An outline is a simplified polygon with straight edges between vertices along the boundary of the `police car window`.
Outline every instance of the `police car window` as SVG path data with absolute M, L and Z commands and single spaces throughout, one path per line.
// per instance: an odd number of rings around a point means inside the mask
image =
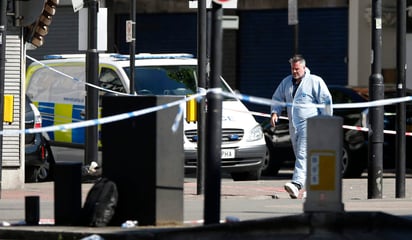
M 99 86 L 106 89 L 114 91 L 119 92 L 125 93 L 125 89 L 120 79 L 116 73 L 116 72 L 111 69 L 107 68 L 102 68 L 99 79 Z
M 196 93 L 197 86 L 196 77 L 196 66 L 139 66 L 135 68 L 135 81 L 134 79 L 136 94 L 145 95 L 186 95 Z M 129 74 L 130 67 L 125 67 L 126 74 Z
M 84 80 L 85 82 L 84 66 L 52 66 L 56 71 L 52 71 L 51 69 L 44 67 L 40 68 L 35 72 L 33 74 L 30 80 L 30 83 L 27 89 L 27 94 L 31 99 L 33 101 L 51 101 L 59 103 L 84 104 L 85 93 Z M 60 73 L 66 74 L 64 76 Z

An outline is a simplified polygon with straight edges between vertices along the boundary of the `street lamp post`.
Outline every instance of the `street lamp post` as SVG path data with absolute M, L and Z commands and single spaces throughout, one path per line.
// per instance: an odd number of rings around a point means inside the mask
M 369 107 L 370 124 L 368 152 L 368 198 L 382 198 L 383 159 L 383 122 L 384 110 L 383 106 Z M 381 73 L 381 58 L 382 36 L 382 4 L 381 0 L 372 0 L 372 33 L 371 75 L 369 79 L 369 93 L 371 101 L 379 100 L 384 98 L 384 84 L 383 77 Z
M 98 0 L 87 0 L 88 12 L 88 44 L 86 56 L 86 80 L 89 84 L 98 85 L 98 75 L 99 59 L 97 45 L 97 28 Z M 94 126 L 90 126 L 86 128 L 85 158 L 84 164 L 89 164 L 94 161 L 98 163 L 98 126 L 96 125 Z M 98 115 L 98 90 L 93 87 L 87 87 L 86 108 L 86 120 L 97 119 Z
M 220 202 L 221 180 L 221 148 L 222 104 L 222 96 L 220 93 L 213 91 L 209 91 L 206 96 L 208 105 L 207 109 L 206 120 L 205 173 L 205 199 L 204 218 L 205 224 L 217 224 L 220 220 Z M 221 66 L 222 58 L 222 23 L 223 9 L 221 4 L 215 3 L 213 0 L 212 17 L 212 31 L 211 54 L 211 70 L 210 89 L 219 89 L 220 87 Z
M 406 107 L 405 102 L 397 103 L 396 133 L 397 131 L 396 140 L 396 192 L 395 194 L 397 198 L 405 198 L 405 179 L 406 149 L 406 137 L 405 139 L 406 123 L 405 121 L 406 117 Z M 406 54 L 406 0 L 398 0 L 397 3 L 397 97 L 405 97 Z
M 133 95 L 134 95 L 135 91 L 135 86 L 134 82 L 135 76 L 135 57 L 136 49 L 135 51 L 136 33 L 136 0 L 131 0 L 131 6 L 130 17 L 132 24 L 131 23 L 132 29 L 132 38 L 129 46 L 130 62 L 130 67 L 129 80 L 130 78 L 129 87 L 129 93 Z
M 207 70 L 206 72 L 207 62 L 207 17 L 206 0 L 198 0 L 198 14 L 197 18 L 198 22 L 198 70 L 198 89 L 206 89 L 206 78 Z M 196 175 L 197 179 L 197 194 L 199 195 L 204 193 L 204 175 L 205 153 L 205 112 L 205 99 L 202 97 L 198 104 L 198 129 L 197 127 L 199 141 L 197 142 L 198 146 L 197 161 L 197 171 Z

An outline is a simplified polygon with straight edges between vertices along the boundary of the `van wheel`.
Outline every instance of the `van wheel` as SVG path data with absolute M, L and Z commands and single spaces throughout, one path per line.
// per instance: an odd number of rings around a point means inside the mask
M 259 180 L 261 176 L 261 169 L 257 170 L 248 172 L 232 172 L 231 175 L 233 180 L 236 181 L 246 181 Z

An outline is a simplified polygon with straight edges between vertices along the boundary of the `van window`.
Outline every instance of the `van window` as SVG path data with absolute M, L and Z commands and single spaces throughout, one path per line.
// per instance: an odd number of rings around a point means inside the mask
M 125 93 L 125 88 L 122 83 L 118 75 L 114 70 L 107 68 L 102 68 L 101 71 L 99 79 L 99 86 L 103 88 L 108 89 L 113 91 Z
M 144 95 L 184 95 L 193 94 L 197 92 L 196 70 L 197 66 L 137 66 L 135 69 L 135 79 L 134 81 L 137 94 Z M 125 66 L 124 71 L 129 75 L 130 68 Z
M 84 105 L 85 97 L 85 75 L 84 66 L 53 66 L 53 68 L 60 72 L 67 74 L 68 77 L 47 68 L 40 68 L 34 72 L 27 87 L 27 94 L 31 99 L 32 101 L 47 102 L 66 103 Z

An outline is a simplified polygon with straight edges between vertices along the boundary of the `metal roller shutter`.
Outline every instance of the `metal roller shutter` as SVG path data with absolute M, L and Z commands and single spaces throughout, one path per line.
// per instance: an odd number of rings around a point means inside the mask
M 330 9 L 309 9 L 302 11 L 301 16 L 302 20 L 299 28 L 301 53 L 305 55 L 309 66 L 312 72 L 323 77 L 327 84 L 340 85 L 347 85 L 347 63 L 346 63 L 348 47 L 348 12 L 347 8 L 332 8 Z
M 189 53 L 197 55 L 197 15 L 192 13 L 186 13 L 182 14 L 138 14 L 136 17 L 136 53 L 148 52 L 152 53 L 181 52 Z M 129 45 L 125 39 L 125 22 L 129 19 L 129 15 L 118 15 L 116 22 L 116 41 L 119 53 L 129 53 Z
M 22 46 L 19 29 L 20 28 L 8 27 L 6 42 L 6 55 L 5 72 L 4 93 L 8 95 L 13 95 L 14 99 L 13 120 L 13 124 L 4 124 L 3 129 L 6 130 L 18 130 L 22 128 L 21 115 L 21 104 L 20 106 L 21 98 L 21 87 L 23 83 L 21 73 L 22 64 L 21 57 L 21 52 Z M 2 167 L 18 167 L 22 164 L 20 160 L 24 153 L 24 149 L 19 146 L 24 146 L 24 142 L 22 140 L 21 135 L 3 135 L 2 161 Z

